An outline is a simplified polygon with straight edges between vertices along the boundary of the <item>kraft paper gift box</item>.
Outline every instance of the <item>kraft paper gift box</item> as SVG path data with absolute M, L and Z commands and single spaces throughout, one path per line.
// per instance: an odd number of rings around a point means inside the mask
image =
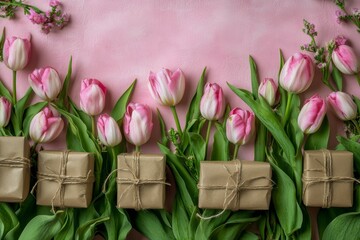
M 91 201 L 92 197 L 94 177 L 94 161 L 93 154 L 84 152 L 54 151 L 40 151 L 38 157 L 38 180 L 36 184 L 37 190 L 36 199 L 37 205 L 42 205 L 62 208 L 67 207 L 84 208 L 88 207 Z
M 233 160 L 235 161 L 204 161 L 200 163 L 200 176 L 198 185 L 199 191 L 199 200 L 198 204 L 199 208 L 216 209 L 229 209 L 234 211 L 239 209 L 254 210 L 268 210 L 271 197 L 272 181 L 271 182 L 272 173 L 271 168 L 269 163 L 261 162 Z
M 355 180 L 353 177 L 353 153 L 346 151 L 314 150 L 310 151 L 305 151 L 304 154 L 303 181 L 303 201 L 306 206 L 327 208 L 332 207 L 351 207 L 353 203 L 353 181 Z
M 27 141 L 24 137 L 0 137 L 0 202 L 21 202 L 25 200 L 28 195 L 29 191 L 30 181 L 30 162 L 29 158 L 30 154 L 30 149 L 29 145 Z
M 165 156 L 161 155 L 132 153 L 134 154 L 122 154 L 118 155 L 117 164 L 117 208 L 129 208 L 137 210 L 146 209 L 163 209 L 165 204 L 165 185 L 169 185 L 166 182 L 166 173 L 165 175 L 166 161 Z

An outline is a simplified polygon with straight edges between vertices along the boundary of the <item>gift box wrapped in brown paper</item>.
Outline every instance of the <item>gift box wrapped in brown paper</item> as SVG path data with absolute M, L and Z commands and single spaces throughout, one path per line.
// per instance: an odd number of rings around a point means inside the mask
M 355 179 L 353 177 L 353 153 L 346 151 L 314 150 L 309 151 L 305 151 L 304 154 L 303 181 L 303 201 L 306 206 L 327 208 L 332 207 L 351 207 L 353 203 L 353 183 Z
M 42 205 L 55 207 L 55 206 L 63 208 L 68 207 L 84 208 L 88 207 L 91 201 L 93 188 L 94 176 L 94 161 L 93 154 L 84 152 L 54 151 L 40 151 L 38 157 L 38 180 L 36 184 L 37 189 L 36 200 L 38 205 Z
M 132 153 L 134 154 L 122 154 L 118 155 L 117 164 L 117 208 L 129 208 L 137 210 L 146 209 L 163 209 L 165 202 L 165 185 L 167 185 L 166 180 L 165 169 L 166 165 L 165 156 L 161 155 Z
M 30 149 L 29 145 L 27 141 L 24 137 L 0 137 L 0 202 L 21 202 L 25 200 L 28 195 L 29 191 L 30 181 L 30 162 L 29 158 L 30 154 Z
M 272 173 L 271 168 L 269 163 L 261 162 L 233 160 L 235 161 L 204 161 L 200 163 L 200 177 L 198 185 L 199 191 L 199 200 L 198 204 L 199 208 L 218 209 L 224 209 L 237 210 L 241 209 L 252 210 L 265 210 L 269 208 L 270 198 L 271 198 L 272 180 L 271 182 Z

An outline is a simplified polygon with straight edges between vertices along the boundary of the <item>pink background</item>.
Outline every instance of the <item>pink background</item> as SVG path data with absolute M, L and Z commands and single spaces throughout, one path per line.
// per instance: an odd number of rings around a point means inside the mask
M 33 53 L 30 64 L 18 76 L 18 96 L 22 96 L 28 87 L 27 76 L 33 69 L 49 65 L 57 69 L 63 78 L 66 74 L 69 57 L 73 55 L 73 83 L 70 91 L 75 103 L 79 102 L 78 96 L 81 80 L 85 78 L 98 78 L 109 88 L 106 111 L 109 112 L 118 98 L 134 79 L 138 81 L 132 101 L 148 103 L 154 111 L 158 106 L 164 116 L 168 127 L 174 126 L 170 110 L 157 105 L 150 96 L 147 86 L 149 70 L 157 71 L 163 67 L 171 69 L 181 68 L 186 76 L 186 95 L 178 107 L 180 117 L 183 126 L 187 107 L 194 93 L 197 82 L 204 67 L 208 67 L 207 81 L 219 83 L 223 87 L 227 100 L 234 106 L 246 107 L 244 103 L 231 92 L 225 84 L 229 82 L 242 88 L 250 89 L 248 55 L 253 55 L 258 65 L 261 79 L 268 77 L 276 78 L 279 64 L 278 56 L 279 48 L 283 50 L 286 58 L 299 50 L 299 46 L 310 40 L 302 31 L 303 18 L 314 23 L 319 34 L 318 41 L 322 44 L 340 34 L 350 39 L 355 44 L 360 36 L 353 25 L 336 23 L 335 13 L 336 7 L 332 0 L 274 1 L 246 0 L 221 1 L 189 0 L 168 1 L 164 0 L 138 1 L 100 1 L 90 0 L 64 1 L 64 10 L 71 14 L 71 23 L 61 31 L 45 35 L 40 32 L 38 26 L 34 25 L 19 11 L 16 20 L 1 20 L 7 31 L 7 36 L 32 36 Z M 320 82 L 320 72 L 318 71 L 310 90 L 303 95 L 307 98 L 318 91 L 324 98 L 329 92 Z M 157 118 L 155 118 L 155 126 L 153 135 L 149 143 L 144 146 L 143 152 L 157 151 L 156 143 L 159 139 Z M 353 94 L 359 95 L 359 89 L 353 77 L 346 77 L 345 90 Z M 7 86 L 11 86 L 11 72 L 1 63 L 0 68 L 0 76 Z M 252 159 L 252 143 L 240 149 L 239 157 Z M 50 148 L 62 148 L 63 139 L 58 139 Z M 29 1 L 38 4 L 43 9 L 47 9 L 47 2 Z M 336 127 L 339 122 L 330 115 L 331 125 Z M 347 7 L 356 7 L 355 0 L 348 0 Z M 354 45 L 355 50 L 360 56 L 360 45 Z M 342 127 L 337 131 L 341 133 Z

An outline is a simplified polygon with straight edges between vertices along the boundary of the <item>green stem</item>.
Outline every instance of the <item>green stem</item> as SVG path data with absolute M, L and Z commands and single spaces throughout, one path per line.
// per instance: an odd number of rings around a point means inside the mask
M 141 151 L 140 146 L 135 146 L 135 152 L 139 152 L 140 154 L 140 149 Z
M 177 112 L 175 106 L 170 106 L 172 112 L 176 125 L 178 131 L 181 136 L 182 134 L 181 126 L 180 124 Z
M 110 149 L 110 153 L 112 162 L 112 165 L 111 170 L 112 170 L 116 169 L 116 165 L 117 157 L 115 150 L 115 148 L 113 147 L 108 148 Z
M 291 105 L 292 101 L 293 95 L 294 94 L 290 93 L 288 95 L 286 106 L 285 114 L 282 122 L 282 126 L 285 126 L 289 118 Z
M 26 4 L 19 2 L 14 1 L 12 2 L 0 1 L 0 6 L 3 5 L 19 7 L 26 9 L 24 8 L 32 8 L 35 12 L 39 13 L 43 13 L 45 12 L 36 7 L 28 4 Z
M 17 72 L 15 71 L 13 71 L 13 104 L 14 106 L 17 102 L 17 96 L 16 98 L 17 94 L 16 89 L 16 84 Z
M 355 76 L 360 87 L 360 72 L 356 74 L 355 75 Z
M 4 128 L 0 128 L 0 133 L 1 131 L 2 136 L 6 136 L 6 134 L 4 130 Z
M 205 152 L 207 156 L 208 145 L 211 131 L 212 123 L 211 119 L 208 123 L 207 131 L 206 136 L 206 146 L 205 144 L 206 148 L 206 152 Z
M 236 144 L 235 147 L 234 151 L 233 160 L 237 159 L 238 153 L 240 146 L 240 144 Z
M 91 116 L 91 122 L 92 130 L 91 128 L 93 136 L 96 138 L 96 126 L 95 117 L 93 116 Z
M 354 119 L 351 120 L 351 121 L 354 125 L 357 131 L 356 135 L 360 134 L 360 128 L 358 122 Z

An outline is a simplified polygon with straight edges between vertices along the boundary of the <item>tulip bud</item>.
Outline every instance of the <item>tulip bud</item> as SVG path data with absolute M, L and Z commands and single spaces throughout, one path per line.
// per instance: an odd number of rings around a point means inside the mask
M 277 101 L 279 96 L 278 91 L 278 87 L 274 80 L 271 78 L 265 78 L 261 83 L 258 90 L 258 94 L 260 95 L 268 102 L 270 106 L 273 106 Z
M 128 142 L 132 143 L 136 146 L 139 146 L 147 142 L 150 138 L 153 126 L 152 118 L 152 114 L 151 110 L 148 105 L 136 103 L 130 103 L 127 107 L 123 124 L 124 124 L 124 134 Z
M 282 88 L 289 92 L 294 93 L 299 93 L 303 92 L 308 89 L 311 84 L 314 77 L 314 65 L 312 59 L 308 55 L 300 53 L 296 53 L 286 61 L 281 71 L 280 75 L 279 82 Z
M 343 73 L 346 74 L 351 74 L 349 75 L 355 74 L 359 72 L 359 63 L 355 54 L 352 48 L 347 45 L 340 45 L 335 48 L 332 54 L 332 58 L 333 62 L 338 69 Z
M 300 112 L 298 118 L 298 124 L 300 128 L 303 132 L 307 134 L 311 134 L 315 132 L 319 129 L 326 114 L 326 105 L 325 100 L 321 98 L 316 94 L 315 95 L 305 101 L 305 103 Z
M 240 109 L 241 108 L 235 108 L 229 112 L 229 117 L 226 122 L 226 133 L 228 140 L 232 143 L 236 145 L 242 145 L 248 142 L 254 133 L 255 131 L 255 118 L 254 114 L 249 111 Z
M 107 114 L 104 114 L 100 115 L 97 121 L 97 128 L 98 136 L 101 142 L 102 143 L 106 146 L 113 147 L 117 145 L 121 142 L 122 138 L 119 127 L 116 121 L 111 117 Z
M 23 39 L 15 37 L 11 37 L 11 38 L 6 39 L 4 45 L 4 50 L 3 54 L 4 58 L 4 62 L 8 68 L 14 71 L 22 70 L 28 63 L 30 56 L 31 48 L 31 44 L 29 40 L 27 39 Z
M 342 92 L 333 92 L 327 97 L 327 101 L 330 105 L 336 114 L 338 118 L 345 121 L 346 120 L 351 120 L 356 118 L 357 116 L 357 107 L 352 98 L 349 94 Z
M 200 110 L 201 114 L 205 119 L 210 120 L 217 120 L 221 118 L 223 116 L 225 108 L 225 102 L 222 89 L 218 84 L 214 83 L 206 83 L 204 93 L 201 99 L 200 106 Z
M 6 127 L 9 122 L 11 115 L 11 107 L 12 107 L 10 102 L 4 97 L 0 97 L 0 128 Z
M 185 78 L 183 73 L 179 68 L 173 72 L 167 69 L 163 69 L 156 73 L 150 72 L 149 79 L 149 84 L 148 84 L 150 92 L 153 98 L 160 104 L 168 106 L 174 106 L 178 104 L 181 100 L 184 94 L 185 88 Z
M 30 124 L 29 134 L 32 140 L 37 143 L 43 143 L 50 142 L 57 138 L 60 134 L 64 126 L 64 123 L 60 115 L 56 110 L 51 107 L 45 107 L 44 109 L 34 116 Z
M 46 67 L 46 68 L 35 69 L 28 77 L 29 84 L 33 90 L 42 100 L 47 101 L 51 101 L 55 99 L 61 91 L 62 85 L 61 81 L 58 74 L 56 70 L 50 67 Z
M 105 98 L 107 89 L 106 88 L 99 80 L 93 79 L 84 79 L 82 82 L 81 86 L 80 97 L 80 106 L 83 111 L 92 116 L 94 116 L 100 114 L 103 110 L 105 106 Z

